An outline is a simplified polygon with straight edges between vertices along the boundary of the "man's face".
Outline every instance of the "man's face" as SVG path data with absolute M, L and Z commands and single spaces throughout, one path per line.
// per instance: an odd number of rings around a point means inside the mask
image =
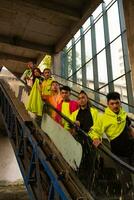
M 118 113 L 119 112 L 121 107 L 121 103 L 119 99 L 115 100 L 112 100 L 112 99 L 107 102 L 108 107 L 115 113 Z
M 59 90 L 59 84 L 55 82 L 53 83 L 52 83 L 51 87 L 51 91 L 58 92 Z
M 45 79 L 51 78 L 50 77 L 51 75 L 50 70 L 46 70 L 48 69 L 44 70 L 43 74 L 44 74 Z
M 28 66 L 29 69 L 33 69 L 34 67 L 33 62 L 28 62 L 27 66 Z
M 61 96 L 63 100 L 64 101 L 68 101 L 70 96 L 70 91 L 62 90 L 61 91 Z
M 80 94 L 79 95 L 78 100 L 79 98 L 78 102 L 79 100 L 79 105 L 81 106 L 85 106 L 83 107 L 87 106 L 87 104 L 88 100 L 86 95 L 82 93 Z

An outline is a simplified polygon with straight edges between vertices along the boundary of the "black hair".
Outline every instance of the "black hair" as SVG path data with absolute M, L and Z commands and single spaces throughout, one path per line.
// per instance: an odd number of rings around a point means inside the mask
M 51 72 L 51 69 L 49 68 L 45 68 L 43 71 L 43 73 L 47 70 Z
M 51 87 L 53 83 L 57 83 L 59 85 L 58 81 L 54 80 L 51 82 Z
M 71 90 L 69 86 L 62 86 L 60 89 L 60 91 L 65 90 L 65 91 L 69 91 L 70 93 Z
M 92 106 L 92 105 L 87 94 L 84 90 L 81 90 L 78 95 L 83 94 L 87 97 L 88 101 L 87 102 L 88 107 Z
M 82 89 L 79 93 L 79 96 L 81 94 L 85 94 L 87 98 L 88 98 L 88 97 L 87 93 L 83 90 Z
M 33 85 L 34 83 L 36 78 L 40 78 L 42 73 L 40 69 L 36 67 L 35 66 L 32 70 L 33 81 Z M 36 70 L 41 74 L 39 76 L 35 76 L 34 71 Z
M 109 93 L 108 93 L 106 97 L 107 99 L 107 101 L 112 100 L 120 100 L 120 94 L 117 92 L 111 92 Z
M 35 67 L 32 69 L 32 72 L 33 74 L 36 69 L 41 75 L 41 70 L 39 68 Z

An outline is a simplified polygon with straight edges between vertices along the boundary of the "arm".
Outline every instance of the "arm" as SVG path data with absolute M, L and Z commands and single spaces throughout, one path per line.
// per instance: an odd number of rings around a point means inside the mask
M 104 132 L 102 116 L 100 115 L 95 123 L 92 127 L 88 134 L 89 136 L 93 141 L 93 145 L 96 147 L 100 146 L 98 145 L 101 144 L 102 138 Z

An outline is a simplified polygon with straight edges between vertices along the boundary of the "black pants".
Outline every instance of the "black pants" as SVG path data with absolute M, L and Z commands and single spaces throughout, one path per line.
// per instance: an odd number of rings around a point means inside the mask
M 111 146 L 111 151 L 116 155 L 119 157 L 123 158 L 124 156 L 124 159 L 128 159 L 128 163 L 132 165 L 133 167 L 134 165 L 134 139 L 129 137 L 128 133 L 123 131 L 119 136 L 110 142 Z

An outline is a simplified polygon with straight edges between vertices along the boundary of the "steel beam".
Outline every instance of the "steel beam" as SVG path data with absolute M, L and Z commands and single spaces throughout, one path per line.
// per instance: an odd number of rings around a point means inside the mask
M 108 79 L 109 85 L 108 85 L 110 93 L 112 91 L 114 91 L 114 85 L 112 81 L 113 80 L 113 76 L 112 63 L 111 53 L 110 44 L 109 28 L 108 27 L 108 18 L 106 8 L 105 3 L 102 3 L 103 17 L 104 33 L 105 42 L 106 50 L 106 55 L 107 71 Z

